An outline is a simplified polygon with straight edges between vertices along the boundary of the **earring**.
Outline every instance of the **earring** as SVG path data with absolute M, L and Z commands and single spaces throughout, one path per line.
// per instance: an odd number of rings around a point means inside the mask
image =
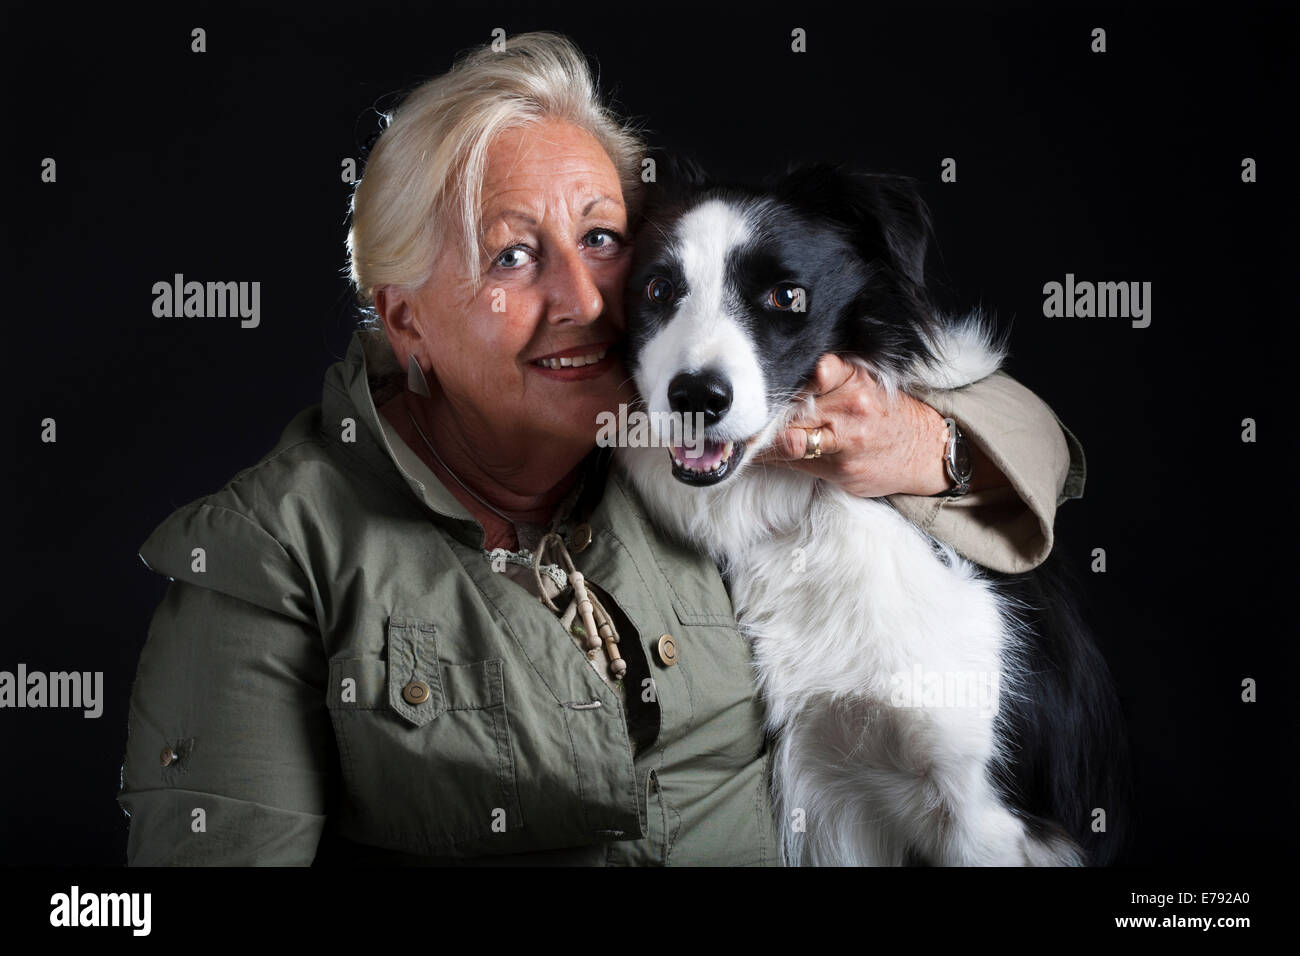
M 432 397 L 423 372 L 413 352 L 409 357 L 407 387 L 412 392 L 423 397 Z

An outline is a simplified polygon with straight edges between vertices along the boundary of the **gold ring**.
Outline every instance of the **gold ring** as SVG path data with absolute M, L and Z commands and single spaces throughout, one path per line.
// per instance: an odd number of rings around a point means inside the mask
M 812 450 L 806 453 L 801 457 L 804 459 L 815 459 L 821 457 L 821 427 L 810 430 L 807 442 L 807 447 Z

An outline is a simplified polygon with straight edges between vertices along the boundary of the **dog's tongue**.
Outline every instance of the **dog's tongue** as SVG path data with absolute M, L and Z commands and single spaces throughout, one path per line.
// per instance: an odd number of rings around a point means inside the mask
M 674 458 L 693 468 L 706 471 L 722 459 L 725 443 L 706 440 L 702 449 L 689 449 L 684 446 L 672 446 L 671 451 Z

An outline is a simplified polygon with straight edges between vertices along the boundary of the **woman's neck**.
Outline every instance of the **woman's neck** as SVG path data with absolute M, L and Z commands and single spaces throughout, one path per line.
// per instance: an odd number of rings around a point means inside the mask
M 481 525 L 485 533 L 484 547 L 489 550 L 500 547 L 514 552 L 520 548 L 513 521 L 545 526 L 551 521 L 555 511 L 578 480 L 581 462 L 590 450 L 548 442 L 511 443 L 486 437 L 475 442 L 436 399 L 422 399 L 405 390 L 380 407 L 380 411 L 403 439 L 451 493 Z M 428 443 L 433 443 L 438 455 L 431 453 Z M 475 494 L 493 506 L 488 508 Z M 509 521 L 492 509 L 508 515 Z M 468 493 L 461 482 L 475 492 Z

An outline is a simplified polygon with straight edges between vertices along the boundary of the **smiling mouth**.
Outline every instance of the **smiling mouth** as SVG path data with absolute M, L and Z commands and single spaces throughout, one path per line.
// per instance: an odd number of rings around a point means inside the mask
M 604 381 L 612 372 L 620 367 L 622 352 L 621 342 L 602 343 L 566 350 L 571 354 L 560 356 L 549 356 L 529 361 L 527 365 L 538 377 L 559 383 L 579 383 L 599 380 Z
M 706 439 L 701 454 L 691 456 L 684 446 L 673 446 L 669 450 L 672 461 L 672 475 L 678 480 L 688 485 L 707 486 L 719 483 L 737 468 L 744 455 L 747 446 L 747 442 L 730 440 L 719 442 Z
M 535 360 L 529 364 L 540 367 L 552 369 L 569 368 L 576 368 L 596 364 L 605 358 L 612 346 L 606 346 L 586 354 L 570 356 L 559 358 L 546 358 Z

